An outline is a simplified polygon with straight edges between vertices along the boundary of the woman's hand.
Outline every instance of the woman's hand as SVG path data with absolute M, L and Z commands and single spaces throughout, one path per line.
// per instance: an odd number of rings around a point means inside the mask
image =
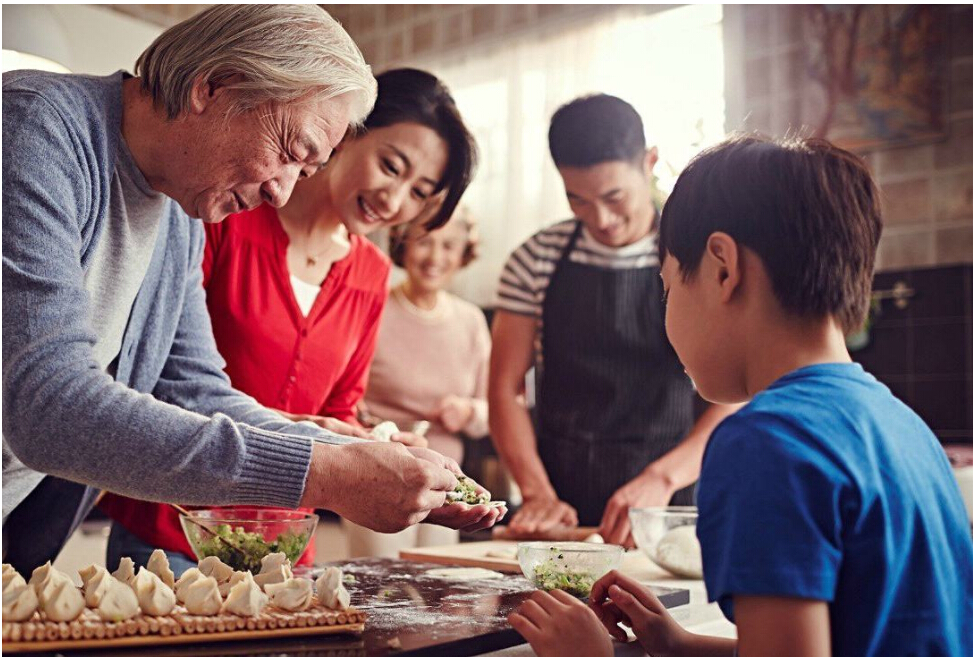
M 437 418 L 449 433 L 459 433 L 466 427 L 473 418 L 474 407 L 471 399 L 453 395 L 447 395 L 440 403 L 437 413 Z
M 359 438 L 366 439 L 370 437 L 368 431 L 362 428 L 340 420 L 335 418 L 304 414 L 293 414 L 278 410 L 276 412 L 288 419 L 295 422 L 304 421 L 312 422 L 322 428 L 337 434 Z
M 556 498 L 557 497 L 525 500 L 523 504 L 510 522 L 510 529 L 521 532 L 545 531 L 557 527 L 576 527 L 578 523 L 577 512 L 572 506 Z
M 598 532 L 604 539 L 606 543 L 635 547 L 628 513 L 630 508 L 636 508 L 667 505 L 674 491 L 666 478 L 649 469 L 647 469 L 617 490 L 607 503 Z
M 527 640 L 539 657 L 556 657 L 567 654 L 597 657 L 614 655 L 614 650 L 610 638 L 591 609 L 564 591 L 556 590 L 551 592 L 537 591 L 515 612 L 508 617 L 509 624 Z

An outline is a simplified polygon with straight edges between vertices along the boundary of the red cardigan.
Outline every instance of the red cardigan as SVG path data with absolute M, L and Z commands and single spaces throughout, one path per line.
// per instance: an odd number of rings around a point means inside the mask
M 355 423 L 355 408 L 364 393 L 383 308 L 388 295 L 387 282 L 390 266 L 388 258 L 368 240 L 352 235 L 350 253 L 332 266 L 307 317 L 303 316 L 294 295 L 286 260 L 287 237 L 273 208 L 267 205 L 229 217 L 222 223 L 206 225 L 207 239 L 203 262 L 204 284 L 216 342 L 233 386 L 269 407 L 293 413 L 323 415 Z M 99 506 L 136 537 L 155 546 L 193 556 L 179 524 L 178 514 L 168 506 L 107 494 Z M 314 563 L 313 541 L 299 563 Z

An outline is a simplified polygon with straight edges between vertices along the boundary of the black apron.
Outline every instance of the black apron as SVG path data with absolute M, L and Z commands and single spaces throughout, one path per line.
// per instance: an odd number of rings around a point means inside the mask
M 665 334 L 662 286 L 658 266 L 634 269 L 610 269 L 574 263 L 569 258 L 583 229 L 580 220 L 553 272 L 543 303 L 541 359 L 538 364 L 537 439 L 539 454 L 558 497 L 576 508 L 582 526 L 599 526 L 608 499 L 622 486 L 681 441 L 693 424 L 693 387 Z M 692 488 L 677 492 L 671 504 L 692 504 Z

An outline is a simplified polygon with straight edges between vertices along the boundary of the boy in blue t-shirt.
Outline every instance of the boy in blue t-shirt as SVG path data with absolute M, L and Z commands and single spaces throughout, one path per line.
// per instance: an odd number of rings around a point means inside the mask
M 704 457 L 698 488 L 699 526 L 707 593 L 737 625 L 739 641 L 692 635 L 679 626 L 646 588 L 614 571 L 594 585 L 588 607 L 560 592 L 535 594 L 510 620 L 540 654 L 611 654 L 611 644 L 597 621 L 622 640 L 621 624 L 629 626 L 651 655 L 818 656 L 973 655 L 973 546 L 968 519 L 943 449 L 920 418 L 849 357 L 843 335 L 861 325 L 869 305 L 874 257 L 881 230 L 878 191 L 861 159 L 822 140 L 773 141 L 747 136 L 733 138 L 697 156 L 680 177 L 661 217 L 660 247 L 667 300 L 666 328 L 672 345 L 704 398 L 718 403 L 751 402 L 715 429 Z

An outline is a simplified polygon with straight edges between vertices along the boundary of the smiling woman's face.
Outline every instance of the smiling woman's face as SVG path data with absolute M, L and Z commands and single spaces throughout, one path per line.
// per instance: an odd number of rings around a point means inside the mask
M 415 123 L 404 122 L 369 130 L 360 136 L 342 143 L 326 169 L 331 201 L 343 224 L 352 234 L 365 235 L 381 227 L 388 227 L 411 221 L 424 212 L 429 204 L 435 202 L 433 194 L 444 173 L 448 159 L 447 143 L 432 129 Z

